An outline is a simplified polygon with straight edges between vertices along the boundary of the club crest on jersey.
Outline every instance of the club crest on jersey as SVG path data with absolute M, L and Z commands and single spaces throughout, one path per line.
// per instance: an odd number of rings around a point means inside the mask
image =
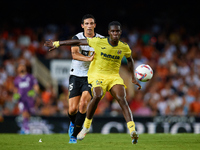
M 101 81 L 96 80 L 96 85 L 99 85 L 103 82 Z
M 122 52 L 121 50 L 117 50 L 119 51 L 116 53 L 120 55 Z

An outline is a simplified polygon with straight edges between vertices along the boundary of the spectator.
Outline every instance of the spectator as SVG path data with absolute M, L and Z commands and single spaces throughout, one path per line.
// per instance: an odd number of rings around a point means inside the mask
M 189 108 L 190 112 L 189 114 L 191 115 L 200 116 L 200 95 L 199 93 L 195 99 L 195 101 L 193 101 L 190 105 L 190 110 Z
M 57 104 L 58 110 L 61 115 L 68 115 L 69 105 L 68 106 L 69 93 L 68 88 L 64 86 L 62 86 L 62 92 L 59 96 L 58 103 Z

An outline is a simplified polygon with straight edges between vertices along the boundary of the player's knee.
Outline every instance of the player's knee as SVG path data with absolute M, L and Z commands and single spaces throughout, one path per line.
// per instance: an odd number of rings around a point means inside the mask
M 28 111 L 24 111 L 22 114 L 23 117 L 25 118 L 29 118 L 30 117 L 30 113 L 29 115 Z
M 101 87 L 97 87 L 93 89 L 93 100 L 97 101 L 96 100 L 98 101 L 101 100 L 102 97 L 104 93 L 102 88 Z
M 115 96 L 119 99 L 127 100 L 126 99 L 126 95 L 123 93 L 119 93 Z
M 128 104 L 126 99 L 122 97 L 122 99 L 121 97 L 118 101 L 121 105 L 125 106 L 123 105 L 128 105 Z
M 76 106 L 73 106 L 69 107 L 69 114 L 72 115 L 77 113 L 78 109 L 78 107 Z
M 93 99 L 93 100 L 98 101 L 100 101 L 103 95 L 102 94 L 98 94 L 94 96 Z

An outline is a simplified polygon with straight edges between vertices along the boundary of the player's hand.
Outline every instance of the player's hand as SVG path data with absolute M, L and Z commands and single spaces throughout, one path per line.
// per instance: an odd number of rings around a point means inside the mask
M 35 91 L 33 90 L 29 90 L 27 94 L 29 97 L 34 97 L 35 95 Z
M 57 49 L 56 48 L 53 44 L 53 42 L 50 38 L 49 41 L 45 41 L 44 46 L 51 48 L 48 50 L 50 51 Z
M 93 53 L 89 58 L 88 56 L 88 61 L 93 61 L 95 53 Z
M 14 101 L 15 100 L 19 100 L 21 96 L 19 93 L 14 93 L 13 96 Z
M 133 80 L 132 78 L 132 83 L 133 83 L 138 86 L 137 90 L 140 90 L 142 87 L 137 81 L 135 78 Z

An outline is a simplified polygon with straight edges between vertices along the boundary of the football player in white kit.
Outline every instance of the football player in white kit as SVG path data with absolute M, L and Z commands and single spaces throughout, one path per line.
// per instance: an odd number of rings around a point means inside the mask
M 70 137 L 69 143 L 77 143 L 77 134 L 81 131 L 85 118 L 86 114 L 87 106 L 92 97 L 91 96 L 91 85 L 88 84 L 87 75 L 90 63 L 93 59 L 94 55 L 93 56 L 94 50 L 92 47 L 86 46 L 72 46 L 71 49 L 72 57 L 72 61 L 70 73 L 69 84 L 69 110 L 68 115 L 70 119 L 70 124 L 69 128 L 68 133 Z M 96 25 L 94 16 L 90 14 L 86 14 L 88 15 L 83 16 L 81 26 L 84 30 L 84 32 L 81 32 L 75 35 L 72 39 L 86 39 L 86 37 L 92 38 L 95 37 L 104 37 L 94 32 Z

